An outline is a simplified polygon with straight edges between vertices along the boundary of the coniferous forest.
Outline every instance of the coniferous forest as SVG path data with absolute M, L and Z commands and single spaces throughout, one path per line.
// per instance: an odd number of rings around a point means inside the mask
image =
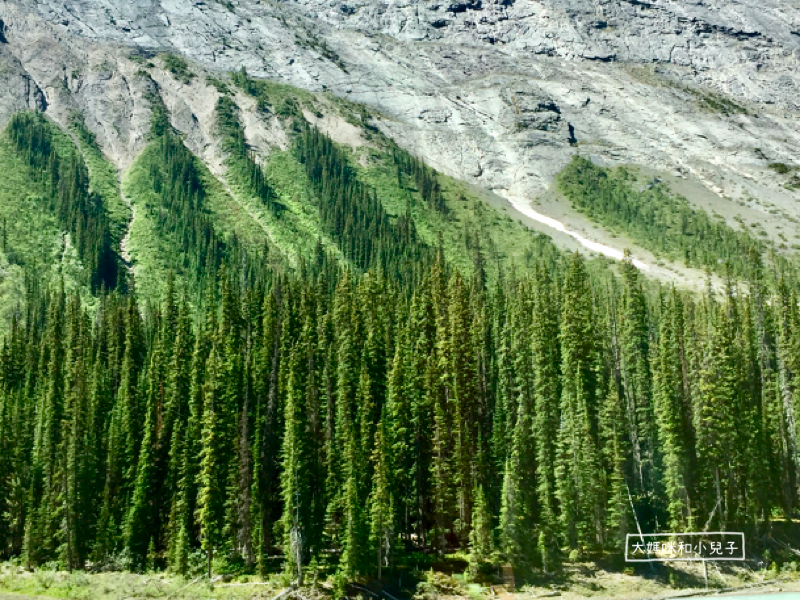
M 800 313 L 795 275 L 774 268 L 754 249 L 742 259 L 722 292 L 689 293 L 647 282 L 628 260 L 615 271 L 543 247 L 529 271 L 488 276 L 478 247 L 471 272 L 461 272 L 416 234 L 411 216 L 389 217 L 372 189 L 355 178 L 343 150 L 305 122 L 297 125 L 295 153 L 316 191 L 323 223 L 350 263 L 344 264 L 320 249 L 296 270 L 280 269 L 233 238 L 222 239 L 204 208 L 205 191 L 191 154 L 167 124 L 155 132 L 153 142 L 163 162 L 150 177 L 165 231 L 183 254 L 161 302 L 140 302 L 134 278 L 114 262 L 100 200 L 89 194 L 80 160 L 51 160 L 50 141 L 37 116 L 12 121 L 12 138 L 32 165 L 48 176 L 53 205 L 91 267 L 96 304 L 90 311 L 79 291 L 44 282 L 32 272 L 0 353 L 0 555 L 34 566 L 58 560 L 68 570 L 109 564 L 132 569 L 279 571 L 336 573 L 341 581 L 381 579 L 419 556 L 465 552 L 470 576 L 477 579 L 494 565 L 509 562 L 520 576 L 557 571 L 565 560 L 621 553 L 628 532 L 740 530 L 761 541 L 800 510 L 800 459 L 797 442 L 800 395 Z M 439 210 L 443 202 L 434 171 L 402 155 L 395 155 L 397 170 L 416 178 L 426 200 Z M 254 189 L 272 202 L 263 173 L 239 140 L 240 157 Z

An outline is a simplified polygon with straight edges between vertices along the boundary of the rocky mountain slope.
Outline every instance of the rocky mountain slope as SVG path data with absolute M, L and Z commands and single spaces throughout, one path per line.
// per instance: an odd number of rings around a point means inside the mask
M 366 105 L 383 132 L 442 172 L 504 197 L 531 218 L 527 222 L 568 245 L 575 240 L 550 227 L 553 218 L 575 234 L 617 248 L 626 243 L 576 213 L 551 187 L 555 176 L 577 152 L 602 164 L 639 164 L 707 210 L 721 214 L 731 225 L 762 223 L 765 237 L 791 244 L 800 242 L 793 222 L 798 199 L 791 168 L 800 147 L 800 2 L 775 0 L 730 2 L 710 1 L 471 0 L 463 2 L 419 0 L 287 1 L 91 0 L 71 2 L 6 0 L 0 4 L 0 68 L 8 85 L 0 87 L 0 123 L 24 106 L 43 109 L 64 124 L 75 109 L 82 113 L 105 153 L 123 170 L 143 147 L 150 111 L 136 53 L 177 53 L 210 73 L 245 69 L 250 75 L 277 80 L 316 92 L 324 91 Z M 214 140 L 212 115 L 217 92 L 200 78 L 182 83 L 160 69 L 152 70 L 175 126 L 186 134 L 187 144 L 213 168 L 222 168 Z M 281 132 L 251 111 L 245 125 L 249 143 L 262 152 L 281 144 Z M 767 167 L 776 163 L 789 165 L 786 174 Z

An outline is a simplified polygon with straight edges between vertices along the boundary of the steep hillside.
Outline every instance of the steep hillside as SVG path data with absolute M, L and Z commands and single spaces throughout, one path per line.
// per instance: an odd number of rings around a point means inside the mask
M 87 0 L 64 6 L 57 3 L 6 2 L 0 10 L 4 39 L 0 52 L 10 85 L 0 92 L 0 122 L 21 107 L 47 108 L 50 115 L 65 126 L 72 111 L 80 110 L 107 157 L 124 170 L 143 149 L 148 125 L 147 82 L 135 74 L 144 67 L 159 86 L 174 126 L 185 134 L 187 145 L 220 177 L 226 168 L 214 130 L 217 89 L 205 76 L 245 68 L 250 76 L 265 77 L 363 104 L 376 129 L 444 174 L 507 201 L 525 223 L 553 237 L 559 246 L 589 248 L 617 257 L 627 245 L 655 277 L 697 286 L 704 277 L 681 263 L 655 256 L 632 240 L 589 221 L 552 187 L 556 177 L 576 153 L 606 167 L 623 164 L 645 168 L 678 190 L 693 206 L 723 214 L 732 228 L 758 226 L 782 253 L 794 253 L 798 231 L 791 219 L 798 197 L 794 162 L 800 139 L 796 126 L 799 46 L 797 12 L 785 3 L 693 4 L 672 1 L 587 3 L 467 2 L 351 3 L 287 2 L 138 2 L 112 6 Z M 283 129 L 271 115 L 258 115 L 256 104 L 239 92 L 247 142 L 257 155 L 288 147 Z M 296 216 L 299 245 L 307 249 L 317 234 L 308 219 Z M 296 263 L 298 254 L 284 242 L 280 244 Z M 350 140 L 353 131 L 339 128 L 337 132 Z M 238 200 L 247 213 L 248 200 L 239 194 Z M 259 213 L 262 224 L 272 217 Z
M 0 561 L 0 592 L 186 598 L 204 581 L 203 597 L 222 597 L 211 588 L 224 576 L 246 597 L 252 583 L 285 588 L 279 599 L 491 597 L 499 583 L 530 586 L 520 596 L 659 591 L 698 586 L 700 569 L 626 565 L 630 532 L 737 531 L 748 537 L 745 565 L 702 577 L 711 586 L 765 582 L 765 571 L 795 580 L 800 501 L 800 294 L 797 142 L 797 13 L 774 1 L 721 6 L 668 1 L 497 0 L 353 2 L 242 0 L 6 1 L 0 8 L 0 187 Z M 149 573 L 145 581 L 134 576 L 84 578 L 86 570 Z

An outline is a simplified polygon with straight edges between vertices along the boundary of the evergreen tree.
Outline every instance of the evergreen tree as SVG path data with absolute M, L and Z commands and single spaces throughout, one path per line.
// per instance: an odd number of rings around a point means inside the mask
M 480 575 L 481 567 L 491 560 L 494 550 L 491 516 L 488 510 L 487 500 L 483 491 L 483 486 L 479 485 L 474 492 L 475 505 L 474 505 L 472 525 L 470 533 L 470 550 L 468 571 L 471 579 L 476 580 Z
M 591 293 L 583 259 L 576 252 L 572 258 L 564 285 L 560 338 L 562 367 L 561 424 L 558 432 L 556 466 L 556 491 L 561 507 L 560 521 L 569 546 L 576 550 L 597 545 L 601 538 L 601 522 L 602 506 L 600 457 L 597 442 L 594 328 Z
M 41 370 L 38 388 L 39 396 L 36 407 L 36 422 L 33 446 L 28 504 L 28 515 L 25 527 L 24 552 L 28 566 L 41 564 L 55 557 L 56 533 L 60 524 L 59 505 L 58 499 L 64 482 L 63 461 L 60 455 L 63 448 L 64 388 L 64 364 L 65 352 L 63 344 L 64 312 L 65 297 L 62 283 L 59 290 L 52 295 L 48 306 L 47 329 L 42 348 L 40 362 Z
M 681 324 L 681 307 L 679 299 L 674 289 L 662 310 L 658 350 L 656 355 L 654 373 L 654 402 L 657 419 L 659 439 L 664 466 L 663 478 L 667 496 L 671 527 L 675 530 L 693 530 L 694 523 L 690 492 L 692 488 L 690 452 L 692 441 L 685 427 L 690 417 L 685 412 L 686 402 L 683 382 L 680 340 L 678 336 Z
M 556 461 L 556 440 L 559 428 L 559 395 L 558 332 L 557 315 L 549 272 L 541 266 L 537 270 L 537 284 L 532 319 L 532 354 L 534 362 L 534 403 L 533 433 L 536 451 L 536 466 L 537 498 L 540 509 L 540 532 L 538 542 L 538 549 L 545 572 L 551 570 L 556 566 L 558 558 L 556 489 L 555 469 Z
M 393 499 L 391 491 L 392 486 L 388 464 L 388 448 L 384 425 L 384 418 L 380 420 L 376 432 L 374 449 L 372 457 L 373 469 L 373 475 L 372 488 L 369 501 L 370 513 L 370 531 L 369 542 L 376 558 L 377 574 L 377 580 L 381 581 L 383 568 L 389 566 L 389 561 L 394 539 L 394 514 Z
M 635 488 L 637 495 L 643 496 L 651 513 L 653 509 L 654 495 L 658 493 L 654 454 L 656 446 L 655 432 L 651 394 L 652 385 L 650 369 L 649 344 L 649 337 L 646 302 L 639 281 L 639 274 L 627 254 L 623 264 L 624 285 L 620 318 L 620 369 L 626 409 L 624 414 L 626 419 L 632 453 Z
M 533 432 L 532 399 L 523 397 L 519 403 L 511 450 L 507 459 L 503 483 L 500 517 L 500 547 L 506 558 L 520 573 L 532 567 L 531 562 L 536 553 L 533 543 L 535 539 L 532 534 L 536 528 L 537 507 L 536 502 L 536 476 L 535 451 Z
M 206 555 L 207 571 L 210 579 L 213 566 L 214 551 L 224 548 L 225 510 L 228 476 L 227 461 L 230 455 L 225 445 L 224 422 L 227 416 L 222 414 L 226 407 L 222 403 L 222 393 L 220 389 L 222 367 L 217 348 L 213 347 L 208 358 L 203 389 L 203 403 L 200 464 L 198 473 L 199 485 L 196 518 L 200 531 L 201 546 Z

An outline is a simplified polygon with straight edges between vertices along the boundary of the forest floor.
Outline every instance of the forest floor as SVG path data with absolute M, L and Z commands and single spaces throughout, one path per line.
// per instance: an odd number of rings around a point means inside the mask
M 744 591 L 755 593 L 800 592 L 800 575 L 795 564 L 779 570 L 754 571 L 746 567 L 710 563 L 708 571 L 709 585 L 706 589 L 702 567 L 698 564 L 683 563 L 677 566 L 644 567 L 635 571 L 607 571 L 594 562 L 569 564 L 560 575 L 550 580 L 511 591 L 502 586 L 464 584 L 459 578 L 432 572 L 424 574 L 428 584 L 419 586 L 415 595 L 412 590 L 386 592 L 376 587 L 369 589 L 351 585 L 349 597 L 365 600 L 401 600 L 406 597 L 415 600 L 531 600 L 538 598 L 558 597 L 567 600 L 582 598 L 607 598 L 663 600 Z M 326 583 L 290 592 L 283 577 L 277 576 L 270 580 L 242 577 L 227 581 L 219 579 L 211 586 L 201 579 L 189 580 L 164 573 L 137 574 L 117 572 L 88 574 L 83 572 L 70 573 L 47 569 L 28 572 L 15 564 L 3 563 L 0 567 L 0 600 L 75 598 L 83 600 L 257 600 L 329 600 L 333 598 L 332 587 Z

